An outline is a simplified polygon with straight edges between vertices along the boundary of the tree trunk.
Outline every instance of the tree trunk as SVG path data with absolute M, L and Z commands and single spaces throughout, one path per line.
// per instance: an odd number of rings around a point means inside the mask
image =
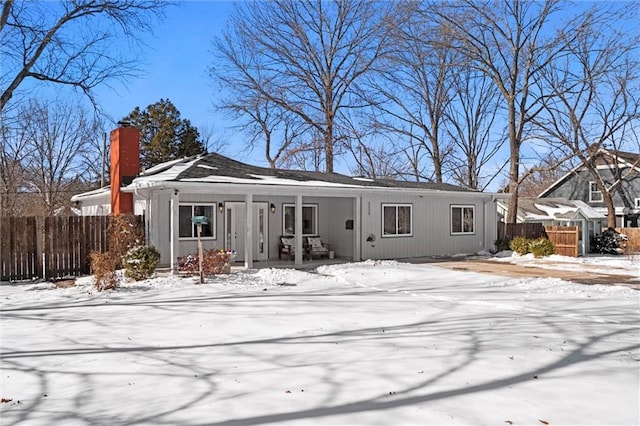
M 326 166 L 326 173 L 334 173 L 334 167 L 333 132 L 333 123 L 329 122 L 325 130 L 324 135 L 325 154 Z
M 433 160 L 435 179 L 435 183 L 443 183 L 442 168 L 442 164 L 440 156 L 439 141 L 436 139 L 432 141 L 433 156 Z
M 520 145 L 518 140 L 517 142 L 515 117 L 516 115 L 514 99 L 508 99 L 508 120 L 509 132 L 510 154 L 509 190 L 510 196 L 508 204 L 507 223 L 517 223 L 518 196 L 519 184 L 519 169 L 520 153 L 519 151 Z
M 609 191 L 601 191 L 604 203 L 607 209 L 607 227 L 616 228 L 616 221 L 615 208 L 613 202 L 613 197 Z

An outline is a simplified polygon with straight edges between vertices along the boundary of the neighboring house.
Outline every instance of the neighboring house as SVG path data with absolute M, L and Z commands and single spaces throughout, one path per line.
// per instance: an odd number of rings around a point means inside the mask
M 602 227 L 606 227 L 606 216 L 594 208 L 579 200 L 569 200 L 557 198 L 535 198 L 519 197 L 518 202 L 517 223 L 536 222 L 548 226 L 578 226 L 579 232 L 578 254 L 583 255 L 591 252 L 590 245 L 590 238 L 601 231 Z M 498 214 L 505 216 L 508 209 L 507 202 L 499 200 L 497 206 Z
M 272 169 L 247 165 L 217 154 L 211 154 L 172 161 L 155 166 L 134 177 L 135 164 L 130 166 L 123 161 L 137 162 L 131 151 L 138 148 L 137 129 L 119 128 L 112 132 L 111 190 L 104 189 L 74 196 L 73 200 L 79 203 L 84 214 L 98 213 L 96 206 L 102 206 L 103 214 L 110 199 L 112 213 L 133 212 L 145 215 L 147 243 L 156 247 L 161 252 L 161 264 L 175 268 L 177 258 L 197 251 L 196 229 L 191 222 L 191 216 L 207 216 L 209 224 L 203 227 L 204 249 L 231 249 L 237 251 L 237 260 L 244 260 L 246 267 L 252 267 L 254 261 L 278 259 L 280 235 L 321 235 L 323 242 L 330 244 L 335 256 L 354 260 L 416 257 L 473 253 L 493 247 L 497 231 L 496 200 L 498 195 L 469 190 L 451 185 L 367 179 L 327 173 Z M 294 264 L 302 264 L 302 238 L 295 238 Z
M 65 216 L 63 217 L 72 216 L 82 216 L 82 213 L 80 209 L 73 207 L 68 206 L 64 206 L 55 210 L 53 214 L 55 216 Z
M 81 216 L 105 216 L 111 214 L 110 193 L 110 186 L 105 187 L 72 196 L 71 201 L 77 204 L 81 212 Z
M 617 151 L 611 151 L 599 148 L 594 154 L 598 172 L 605 183 L 610 186 L 615 180 L 616 172 L 622 177 L 621 184 L 612 192 L 615 211 L 617 227 L 640 227 L 640 154 Z M 582 166 L 578 166 L 562 177 L 539 195 L 539 198 L 562 198 L 570 200 L 580 200 L 604 215 L 608 214 L 602 195 L 588 170 Z

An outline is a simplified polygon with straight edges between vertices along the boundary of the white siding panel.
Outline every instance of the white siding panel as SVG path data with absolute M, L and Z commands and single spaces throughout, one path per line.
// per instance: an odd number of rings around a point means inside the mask
M 170 194 L 168 193 L 160 193 L 157 198 L 158 202 L 154 208 L 153 214 L 156 219 L 154 229 L 155 234 L 154 240 L 161 255 L 160 266 L 168 266 L 171 260 L 170 257 L 171 250 L 170 243 L 170 213 L 171 209 L 170 204 Z
M 81 204 L 81 212 L 82 216 L 105 216 L 110 214 L 111 210 L 110 200 L 107 199 L 106 201 L 98 199 L 91 199 L 87 200 L 83 200 Z

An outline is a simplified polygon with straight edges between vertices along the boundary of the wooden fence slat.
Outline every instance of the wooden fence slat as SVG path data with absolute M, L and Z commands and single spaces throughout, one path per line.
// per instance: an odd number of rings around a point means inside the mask
M 90 263 L 89 254 L 93 251 L 104 252 L 108 250 L 108 230 L 111 220 L 110 216 L 96 216 L 92 217 L 4 217 L 0 218 L 0 242 L 1 246 L 0 281 L 15 281 L 30 280 L 35 278 L 54 279 L 66 276 L 76 276 L 90 273 Z M 141 227 L 144 232 L 144 217 L 132 217 L 132 224 Z
M 544 235 L 544 226 L 540 223 L 510 223 L 498 222 L 498 233 L 497 238 L 500 239 L 510 240 L 515 237 L 536 238 Z
M 553 242 L 556 249 L 556 254 L 574 257 L 578 257 L 579 233 L 579 226 L 545 226 L 545 230 L 550 241 Z

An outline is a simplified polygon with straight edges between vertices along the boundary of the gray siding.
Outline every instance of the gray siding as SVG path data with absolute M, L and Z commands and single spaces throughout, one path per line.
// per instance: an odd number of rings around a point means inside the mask
M 329 243 L 336 256 L 350 258 L 354 257 L 354 245 L 360 245 L 362 259 L 398 259 L 414 257 L 476 253 L 481 250 L 493 247 L 496 233 L 496 204 L 485 194 L 471 196 L 467 194 L 421 195 L 400 192 L 396 195 L 388 191 L 380 194 L 357 194 L 341 197 L 303 197 L 303 204 L 316 204 L 318 208 L 318 233 L 325 243 Z M 170 265 L 170 207 L 171 193 L 167 191 L 153 196 L 150 227 L 152 227 L 150 242 L 157 247 L 161 254 L 161 265 Z M 399 203 L 412 205 L 413 224 L 412 237 L 382 237 L 382 203 Z M 254 195 L 253 202 L 275 203 L 276 213 L 268 212 L 268 228 L 269 232 L 268 253 L 270 259 L 277 259 L 279 237 L 282 233 L 282 204 L 295 204 L 295 197 L 285 196 Z M 475 233 L 467 235 L 451 235 L 450 208 L 452 204 L 459 205 L 471 205 L 475 207 Z M 244 202 L 244 195 L 190 194 L 182 191 L 179 195 L 179 203 L 201 203 L 212 204 L 232 202 Z M 204 240 L 204 249 L 224 249 L 224 215 L 215 210 L 216 238 Z M 347 220 L 354 220 L 354 226 L 358 225 L 358 218 L 354 217 L 355 201 L 356 196 L 362 196 L 361 213 L 361 241 L 354 241 L 356 230 L 346 228 Z M 197 240 L 179 240 L 179 257 L 197 251 Z M 366 238 L 371 234 L 376 236 L 375 242 L 367 242 Z
M 495 221 L 495 204 L 486 197 L 456 197 L 451 194 L 445 197 L 390 195 L 363 195 L 362 212 L 362 259 L 398 259 L 414 257 L 478 253 L 479 250 L 491 248 L 495 239 L 495 224 L 488 225 L 490 221 Z M 382 237 L 382 203 L 411 203 L 413 212 L 413 235 L 408 237 Z M 451 205 L 475 206 L 475 233 L 466 235 L 451 235 L 450 211 Z M 365 241 L 369 235 L 375 235 L 375 241 L 370 242 Z M 484 219 L 488 211 L 493 219 Z
M 600 202 L 589 202 L 589 182 L 594 180 L 590 173 L 585 170 L 579 170 L 569 176 L 558 186 L 545 194 L 545 198 L 563 198 L 571 200 L 580 200 L 590 205 L 595 208 L 605 207 L 604 203 Z M 640 198 L 640 173 L 637 172 L 626 175 L 618 190 L 613 193 L 613 202 L 615 207 L 621 207 L 634 208 L 635 198 Z M 611 184 L 614 180 L 613 174 L 611 169 L 599 169 L 599 172 L 605 182 Z M 626 174 L 628 170 L 623 170 L 622 173 Z

